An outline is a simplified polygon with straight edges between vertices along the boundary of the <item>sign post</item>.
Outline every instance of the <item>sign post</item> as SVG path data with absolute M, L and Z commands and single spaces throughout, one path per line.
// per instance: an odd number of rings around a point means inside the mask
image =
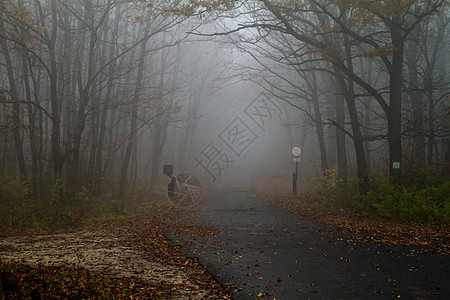
M 295 172 L 293 175 L 293 194 L 294 196 L 297 195 L 297 191 L 298 171 L 298 164 L 301 160 L 300 158 L 303 153 L 303 148 L 298 145 L 294 145 L 293 147 L 292 145 L 290 152 L 293 158 L 293 162 L 295 163 Z

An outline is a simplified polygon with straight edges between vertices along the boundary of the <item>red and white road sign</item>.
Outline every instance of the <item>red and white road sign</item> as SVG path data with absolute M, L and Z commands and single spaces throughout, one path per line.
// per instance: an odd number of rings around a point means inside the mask
M 303 153 L 303 149 L 299 145 L 295 145 L 293 146 L 292 146 L 290 151 L 291 155 L 295 158 L 299 158 Z

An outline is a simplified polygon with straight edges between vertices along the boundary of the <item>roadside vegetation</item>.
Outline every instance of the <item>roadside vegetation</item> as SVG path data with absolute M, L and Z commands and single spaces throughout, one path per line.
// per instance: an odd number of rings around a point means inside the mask
M 144 279 L 139 272 L 135 274 L 124 266 L 129 272 L 115 274 L 86 268 L 77 263 L 57 264 L 40 264 L 6 260 L 0 254 L 0 299 L 153 299 L 184 298 L 188 295 L 204 294 L 208 297 L 229 299 L 228 293 L 209 275 L 196 259 L 187 257 L 167 240 L 165 230 L 174 233 L 211 235 L 209 229 L 200 226 L 193 220 L 173 209 L 169 209 L 162 193 L 151 193 L 145 188 L 136 188 L 125 201 L 120 201 L 107 194 L 101 197 L 93 197 L 86 187 L 76 192 L 58 180 L 47 198 L 35 200 L 29 190 L 29 183 L 17 177 L 4 175 L 0 180 L 0 237 L 15 236 L 10 238 L 16 239 L 25 238 L 29 235 L 48 234 L 49 243 L 56 238 L 54 233 L 61 233 L 61 239 L 66 239 L 68 247 L 77 247 L 75 241 L 71 241 L 72 232 L 93 232 L 88 237 L 95 240 L 95 232 L 100 231 L 106 233 L 105 239 L 118 239 L 118 244 L 110 247 L 128 247 L 136 250 L 151 262 L 158 263 L 158 270 L 145 269 L 149 275 Z M 151 276 L 153 271 L 165 275 L 165 266 L 170 266 L 170 270 L 177 269 L 186 276 L 188 282 L 179 282 L 169 274 L 165 280 L 157 280 Z M 8 243 L 0 244 L 0 252 L 16 251 L 8 248 Z M 84 235 L 76 235 L 78 244 Z M 92 259 L 98 259 L 94 250 Z M 193 290 L 193 285 L 200 290 Z M 101 265 L 106 262 L 96 262 Z
M 338 179 L 336 170 L 327 170 L 321 178 L 315 178 L 306 183 L 305 189 L 302 193 L 313 199 L 325 209 L 347 209 L 360 216 L 375 219 L 381 219 L 393 221 L 409 221 L 419 223 L 437 223 L 448 224 L 450 220 L 450 174 L 444 170 L 440 170 L 429 167 L 420 168 L 414 175 L 407 176 L 397 183 L 385 176 L 375 177 L 369 182 L 369 190 L 364 194 L 359 194 L 356 180 L 351 180 L 349 184 L 345 185 Z
M 386 177 L 375 177 L 369 183 L 369 191 L 363 195 L 359 193 L 357 179 L 350 179 L 347 185 L 342 184 L 338 179 L 336 170 L 327 170 L 322 177 L 306 181 L 301 184 L 297 196 L 292 196 L 292 185 L 291 178 L 282 178 L 267 180 L 260 180 L 255 186 L 255 191 L 260 199 L 266 199 L 279 206 L 297 215 L 327 224 L 339 229 L 353 234 L 353 238 L 393 244 L 414 245 L 419 246 L 424 251 L 431 251 L 446 254 L 450 253 L 450 246 L 448 242 L 450 235 L 449 227 L 450 219 L 450 175 L 446 169 L 426 167 L 399 182 L 395 182 Z
M 8 175 L 1 175 L 0 180 L 0 236 L 41 233 L 78 229 L 84 226 L 109 220 L 117 220 L 133 218 L 144 215 L 154 214 L 162 210 L 166 204 L 163 200 L 164 195 L 160 193 L 151 193 L 144 187 L 135 188 L 125 200 L 119 200 L 111 194 L 105 193 L 101 196 L 93 196 L 86 187 L 74 189 L 57 179 L 49 194 L 38 199 L 31 193 L 29 182 L 16 176 Z
M 361 196 L 361 201 L 356 203 L 356 207 L 360 209 L 362 215 L 364 216 L 388 219 L 410 221 L 422 223 L 440 223 L 445 225 L 450 223 L 450 174 L 448 173 L 435 171 L 431 168 L 424 168 L 419 171 L 417 175 L 410 179 L 406 179 L 403 183 L 394 183 L 385 177 L 376 178 L 373 182 L 373 187 L 367 194 Z
M 38 199 L 31 194 L 29 182 L 16 176 L 8 175 L 1 175 L 0 180 L 0 236 L 7 236 L 37 234 L 51 234 L 83 229 L 87 227 L 110 222 L 122 222 L 134 220 L 144 216 L 155 216 L 163 210 L 161 195 L 148 193 L 144 188 L 136 189 L 127 200 L 119 201 L 107 193 L 100 197 L 93 197 L 86 187 L 76 190 L 65 184 L 61 180 L 57 180 L 49 194 L 44 197 Z M 52 298 L 75 299 L 86 299 L 90 298 L 107 299 L 153 298 L 168 297 L 173 294 L 172 285 L 161 283 L 157 285 L 149 281 L 136 278 L 110 276 L 74 266 L 48 266 L 38 265 L 32 266 L 15 262 L 2 261 L 0 256 L 0 299 L 45 299 Z M 161 240 L 155 239 L 155 245 L 161 245 Z
M 38 199 L 31 194 L 29 182 L 16 176 L 8 175 L 1 175 L 0 180 L 0 236 L 7 236 L 37 234 L 46 234 L 76 230 L 81 230 L 86 227 L 106 222 L 132 220 L 144 215 L 150 216 L 155 215 L 162 210 L 160 197 L 155 194 L 151 195 L 142 189 L 138 189 L 125 201 L 120 201 L 107 194 L 101 197 L 93 197 L 85 187 L 75 190 L 57 179 L 49 194 Z M 150 282 L 134 278 L 108 276 L 73 266 L 31 266 L 15 262 L 7 262 L 0 259 L 0 299 L 42 299 L 55 298 L 74 299 L 91 298 L 108 299 L 113 298 L 118 299 L 168 297 L 172 293 L 170 285 L 161 284 L 156 286 Z

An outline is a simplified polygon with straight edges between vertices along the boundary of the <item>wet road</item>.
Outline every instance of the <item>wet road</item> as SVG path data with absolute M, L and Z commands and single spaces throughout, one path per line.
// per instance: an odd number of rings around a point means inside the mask
M 450 273 L 450 261 L 448 256 L 434 253 L 410 254 L 418 248 L 402 246 L 391 246 L 372 243 L 352 242 L 349 236 L 330 227 L 299 219 L 276 209 L 252 196 L 252 192 L 242 191 L 234 191 L 225 193 L 216 192 L 212 194 L 197 214 L 200 221 L 219 230 L 219 235 L 213 238 L 171 237 L 175 243 L 180 244 L 183 252 L 198 259 L 223 286 L 231 286 L 232 296 L 236 299 L 251 299 L 259 297 L 269 299 L 361 299 L 365 298 L 440 299 L 448 299 L 450 292 L 448 277 Z

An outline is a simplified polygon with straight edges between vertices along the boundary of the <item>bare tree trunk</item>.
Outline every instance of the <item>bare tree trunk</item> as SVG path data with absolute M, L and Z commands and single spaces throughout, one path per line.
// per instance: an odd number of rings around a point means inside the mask
M 335 67 L 335 71 L 337 75 L 337 79 L 340 85 L 343 92 L 349 113 L 353 136 L 352 136 L 354 144 L 357 163 L 357 170 L 359 182 L 359 188 L 361 193 L 363 194 L 367 192 L 368 182 L 368 178 L 367 165 L 364 152 L 363 139 L 355 102 L 353 81 L 349 80 L 348 82 L 348 86 L 340 71 Z M 349 68 L 353 68 L 350 60 L 349 64 Z
M 163 136 L 162 138 L 164 128 L 162 117 L 158 117 L 156 121 L 155 120 L 155 125 L 154 136 L 152 140 L 152 147 L 151 151 L 152 155 L 151 154 L 152 159 L 151 170 L 150 183 L 150 187 L 153 188 L 156 186 L 158 179 L 159 168 L 161 160 L 162 150 L 162 142 Z
M 164 106 L 156 111 L 157 116 L 155 121 L 154 136 L 152 146 L 152 155 L 151 157 L 152 161 L 150 183 L 150 187 L 154 188 L 158 182 L 160 170 L 160 165 L 162 157 L 162 153 L 166 139 L 167 123 L 163 118 Z M 163 102 L 164 89 L 164 85 L 166 72 L 165 68 L 166 63 L 166 59 L 168 54 L 165 49 L 163 49 L 161 55 L 160 70 L 159 87 L 159 95 L 157 101 Z
M 97 41 L 96 32 L 93 32 L 93 28 L 88 28 L 90 33 L 89 38 L 89 42 L 87 62 L 87 69 L 88 67 L 85 86 L 83 83 L 83 63 L 85 50 L 86 36 L 84 32 L 79 42 L 80 51 L 77 55 L 77 60 L 78 68 L 77 77 L 79 97 L 80 96 L 73 136 L 74 136 L 73 143 L 72 166 L 70 182 L 75 185 L 79 184 L 79 175 L 81 156 L 81 140 L 86 124 L 86 111 L 88 104 L 91 99 L 92 76 L 95 71 L 94 59 L 96 42 Z M 79 23 L 89 23 L 90 21 L 91 8 L 90 1 L 86 1 L 84 21 Z
M 395 23 L 399 24 L 402 23 L 396 19 L 401 17 L 394 16 L 395 21 L 391 28 L 392 43 L 394 50 L 392 56 L 392 67 L 390 73 L 390 102 L 388 116 L 388 135 L 390 159 L 390 174 L 393 179 L 398 180 L 400 179 L 402 172 L 402 143 L 401 139 L 402 125 L 402 115 L 401 111 L 402 107 L 403 57 L 403 39 L 401 29 Z
M 44 168 L 43 157 L 44 153 L 43 146 L 44 142 L 43 141 L 44 137 L 43 128 L 43 113 L 42 109 L 39 109 L 38 120 L 38 124 L 36 130 L 39 134 L 35 135 L 37 152 L 38 156 L 37 157 L 37 172 L 38 190 L 37 194 L 39 197 L 43 197 L 44 185 L 44 171 L 43 173 Z M 29 63 L 30 69 L 29 74 L 33 82 L 33 86 L 34 98 L 35 102 L 39 104 L 40 96 L 41 72 L 39 68 L 35 77 L 34 73 Z M 36 119 L 37 109 L 32 110 L 34 114 L 33 118 Z
M 52 164 L 53 176 L 53 181 L 61 177 L 64 160 L 61 151 L 60 140 L 61 142 L 61 123 L 60 100 L 58 96 L 58 72 L 57 65 L 56 46 L 58 27 L 58 16 L 56 4 L 56 0 L 51 0 L 51 33 L 45 32 L 45 41 L 48 51 L 50 66 L 48 73 L 50 84 L 51 121 L 52 125 L 51 142 L 51 151 L 53 166 Z M 39 14 L 40 21 L 42 28 L 47 28 L 45 21 L 46 16 L 39 1 L 35 1 Z
M 317 80 L 315 72 L 311 72 L 311 80 L 309 77 L 303 76 L 303 78 L 309 89 L 311 93 L 311 101 L 313 105 L 314 117 L 313 121 L 314 121 L 317 136 L 319 145 L 321 165 L 321 169 L 322 175 L 328 168 L 328 164 L 326 147 L 322 116 L 320 108 L 319 98 L 318 91 Z
M 417 166 L 419 167 L 425 165 L 426 155 L 426 148 L 424 124 L 424 108 L 422 95 L 419 90 L 418 68 L 417 61 L 417 54 L 419 50 L 418 43 L 418 31 L 421 29 L 417 26 L 412 33 L 412 36 L 408 43 L 408 46 L 405 52 L 405 56 L 408 64 L 409 85 L 410 89 L 408 93 L 412 109 L 412 116 L 413 154 L 413 167 Z
M 314 89 L 315 83 L 315 74 L 313 77 L 313 89 L 311 90 L 312 94 L 312 99 L 314 111 L 315 125 L 316 132 L 319 144 L 320 155 L 321 159 L 321 169 L 323 175 L 328 168 L 328 163 L 326 150 L 325 137 L 323 127 L 322 117 L 319 105 L 319 101 L 317 93 L 317 85 Z
M 447 141 L 445 156 L 445 158 L 444 165 L 448 168 L 446 169 L 450 169 L 450 142 Z
M 126 123 L 122 126 L 122 122 L 119 115 L 117 110 L 111 110 L 110 125 L 109 127 L 111 131 L 109 135 L 108 143 L 108 148 L 106 152 L 106 157 L 103 169 L 101 174 L 99 174 L 100 177 L 98 183 L 101 183 L 101 177 L 103 177 L 108 173 L 110 181 L 114 176 L 113 171 L 115 156 L 116 149 L 115 148 L 115 144 L 117 140 L 120 136 L 119 130 L 122 129 L 125 134 L 122 135 L 126 137 L 127 124 Z M 99 186 L 97 192 L 97 194 L 101 192 L 102 188 L 103 187 Z M 116 126 L 113 125 L 116 124 Z
M 100 182 L 103 166 L 103 153 L 105 140 L 106 126 L 106 122 L 112 98 L 114 75 L 116 68 L 116 63 L 114 62 L 109 65 L 108 71 L 108 76 L 106 88 L 106 95 L 104 101 L 103 107 L 100 118 L 99 130 L 98 139 L 98 143 L 95 162 L 93 182 L 93 189 L 95 193 L 98 193 L 100 189 Z M 109 61 L 113 61 L 112 60 L 115 54 L 117 34 L 119 30 L 119 23 L 118 19 L 120 14 L 119 8 L 116 8 L 116 21 L 113 29 L 110 33 Z
M 31 158 L 32 158 L 31 165 L 32 172 L 31 173 L 32 188 L 33 194 L 36 198 L 38 195 L 38 179 L 39 181 L 38 172 L 38 158 L 39 154 L 38 152 L 36 131 L 37 131 L 35 119 L 36 115 L 36 110 L 32 104 L 32 96 L 30 83 L 28 69 L 28 57 L 25 51 L 22 55 L 22 61 L 23 73 L 27 103 L 27 107 L 28 115 L 30 138 Z
M 100 120 L 100 109 L 99 98 L 101 93 L 95 97 L 97 103 L 94 103 L 95 106 L 93 119 L 91 126 L 91 144 L 89 152 L 89 158 L 87 174 L 87 179 L 86 184 L 92 184 L 92 180 L 94 175 L 95 161 L 96 154 L 98 146 L 98 140 Z
M 27 110 L 28 116 L 30 137 L 31 159 L 31 174 L 32 190 L 34 197 L 39 197 L 39 188 L 38 161 L 39 155 L 37 142 L 37 138 L 36 131 L 37 133 L 36 122 L 36 108 L 33 107 L 32 102 L 32 95 L 30 83 L 30 74 L 32 77 L 32 71 L 31 66 L 29 70 L 28 54 L 26 50 L 27 49 L 23 49 L 21 54 L 23 73 L 24 85 L 27 102 Z M 23 1 L 18 1 L 20 7 L 23 8 Z M 39 91 L 36 88 L 35 91 Z M 35 95 L 37 100 L 37 95 Z
M 187 167 L 189 163 L 189 158 L 190 158 L 193 140 L 194 126 L 190 126 L 184 130 L 183 139 L 180 151 L 180 154 L 178 155 L 177 164 L 178 168 L 182 171 L 184 171 Z
M 50 75 L 49 73 L 50 85 L 51 113 L 52 129 L 51 141 L 52 145 L 53 175 L 54 180 L 61 177 L 62 173 L 63 161 L 60 144 L 61 130 L 61 125 L 60 106 L 58 94 L 58 73 L 57 68 L 56 45 L 58 25 L 58 17 L 56 5 L 56 0 L 51 0 L 52 31 L 47 43 L 48 51 L 49 49 L 50 67 Z M 44 17 L 43 13 L 41 13 L 42 20 Z
M 433 149 L 435 141 L 434 117 L 434 112 L 433 93 L 430 82 L 431 80 L 430 78 L 426 78 L 426 84 L 425 82 L 426 87 L 425 89 L 429 92 L 427 93 L 428 99 L 428 132 L 429 130 L 428 137 L 428 160 L 427 158 L 428 165 L 432 166 L 434 162 L 433 155 Z
M 131 124 L 130 131 L 128 137 L 128 142 L 126 147 L 125 154 L 120 174 L 120 183 L 118 195 L 119 200 L 124 198 L 128 168 L 131 156 L 132 144 L 136 142 L 137 130 L 137 124 L 138 104 L 141 92 L 143 79 L 143 74 L 145 66 L 146 50 L 147 44 L 149 40 L 148 34 L 149 36 L 150 26 L 151 22 L 147 22 L 144 32 L 144 37 L 146 37 L 142 42 L 141 46 L 140 53 L 137 76 L 134 94 L 133 99 L 131 117 Z
M 367 137 L 369 134 L 369 129 L 371 126 L 371 109 L 372 99 L 367 99 L 366 103 L 365 104 L 364 123 L 365 131 L 364 129 L 364 133 Z M 371 145 L 369 141 L 365 141 L 364 146 L 366 153 L 368 169 L 370 170 L 371 168 Z M 372 85 L 372 71 L 373 73 L 372 64 L 372 60 L 369 60 L 366 72 L 367 74 L 367 82 Z
M 27 175 L 23 150 L 23 145 L 22 140 L 20 135 L 21 133 L 20 108 L 13 66 L 10 55 L 9 49 L 6 40 L 2 37 L 0 37 L 0 44 L 5 60 L 7 71 L 9 85 L 9 89 L 13 104 L 12 121 L 14 140 L 15 147 L 17 160 L 21 176 L 26 178 Z M 0 32 L 6 32 L 2 16 L 3 14 L 3 5 L 0 12 Z
M 344 131 L 337 127 L 344 128 L 345 124 L 345 100 L 344 96 L 341 91 L 336 98 L 336 121 L 338 125 L 335 129 L 336 131 L 336 138 L 337 160 L 337 174 L 339 181 L 340 179 L 345 186 L 348 182 L 347 167 L 347 162 L 346 143 L 345 139 L 346 135 Z
M 102 90 L 97 91 L 93 98 L 94 102 L 94 120 L 92 123 L 91 136 L 92 134 L 91 147 L 89 153 L 89 161 L 87 175 L 88 179 L 86 183 L 90 185 L 94 183 L 96 163 L 97 153 L 99 150 L 100 139 L 101 114 L 101 109 L 107 109 L 107 106 L 109 106 L 109 101 L 105 100 L 108 104 L 105 103 L 102 107 L 101 103 L 103 94 L 103 88 Z M 103 44 L 101 55 L 102 58 L 107 57 L 107 53 L 108 48 Z M 109 30 L 109 20 L 107 17 L 104 23 L 104 27 L 105 35 Z M 93 86 L 97 88 L 97 81 L 101 84 L 101 80 L 96 77 Z M 111 46 L 114 50 L 114 39 L 111 42 Z M 107 77 L 107 86 L 110 81 Z M 109 76 L 113 76 L 114 74 L 108 73 Z M 102 154 L 100 154 L 100 161 L 102 157 Z M 118 20 L 116 23 L 118 24 Z M 110 88 L 112 89 L 112 85 Z M 114 65 L 114 63 L 111 64 Z
M 338 81 L 337 77 L 330 77 L 336 91 L 336 122 L 337 126 L 335 126 L 336 141 L 337 169 L 337 176 L 340 181 L 342 181 L 342 184 L 346 185 L 348 181 L 348 174 L 347 170 L 348 168 L 347 159 L 346 144 L 345 137 L 346 139 L 346 134 L 343 129 L 345 128 L 345 97 L 344 92 L 341 87 Z

